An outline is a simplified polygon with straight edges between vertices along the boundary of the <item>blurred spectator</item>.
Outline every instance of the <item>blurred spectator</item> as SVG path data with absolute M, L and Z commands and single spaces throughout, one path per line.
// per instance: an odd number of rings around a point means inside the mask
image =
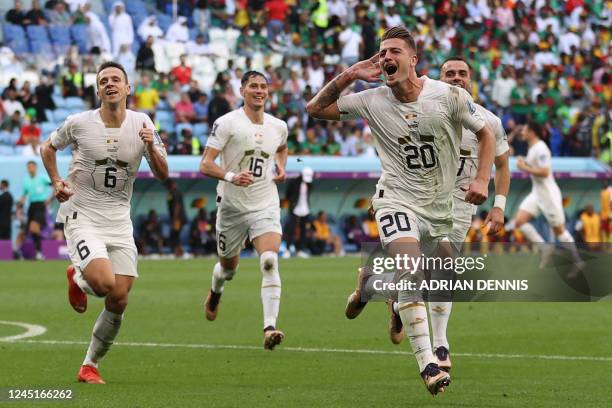
M 601 239 L 601 220 L 599 215 L 594 211 L 593 206 L 591 204 L 587 205 L 576 223 L 576 231 L 580 233 L 583 241 L 587 244 L 590 249 L 597 249 L 600 247 Z
M 188 22 L 186 17 L 179 16 L 176 22 L 170 25 L 166 33 L 165 40 L 171 43 L 181 43 L 186 44 L 189 40 L 189 35 Z
M 41 242 L 42 238 L 41 234 L 47 223 L 47 206 L 54 198 L 54 191 L 50 188 L 51 182 L 46 174 L 38 174 L 37 163 L 30 160 L 27 164 L 27 169 L 29 176 L 23 179 L 23 195 L 19 202 L 23 206 L 27 200 L 29 201 L 28 214 L 28 218 L 26 230 L 31 236 L 34 242 L 36 253 L 36 259 L 39 260 L 43 259 Z
M 82 72 L 80 72 L 76 63 L 70 63 L 68 68 L 68 72 L 62 77 L 62 93 L 63 97 L 78 97 L 83 96 L 83 76 Z
M 205 208 L 201 208 L 192 221 L 190 227 L 190 239 L 189 243 L 192 251 L 195 255 L 201 255 L 214 253 L 216 249 L 216 243 L 214 227 L 214 223 L 209 220 L 208 219 L 207 213 Z
M 26 13 L 25 18 L 26 21 L 29 21 L 29 24 L 36 25 L 41 25 L 45 26 L 48 24 L 48 20 L 44 12 L 40 7 L 40 0 L 32 0 L 31 9 Z
M 9 184 L 8 180 L 2 180 L 0 183 L 0 240 L 10 240 L 12 235 L 12 209 L 14 200 L 9 190 Z
M 316 219 L 312 222 L 313 232 L 313 240 L 311 246 L 311 253 L 314 255 L 321 255 L 326 252 L 327 247 L 329 244 L 334 255 L 339 256 L 343 256 L 344 252 L 341 239 L 338 235 L 333 234 L 327 219 L 327 215 L 324 211 L 320 211 L 318 214 Z
M 66 4 L 60 0 L 54 4 L 52 11 L 49 14 L 49 22 L 51 25 L 64 26 L 69 26 L 74 22 L 70 14 L 66 8 Z
M 192 103 L 195 103 L 199 98 L 201 94 L 202 96 L 202 92 L 199 87 L 198 82 L 197 80 L 193 79 L 190 82 L 188 91 L 187 92 Z
M 5 131 L 12 133 L 21 129 L 22 125 L 22 119 L 21 114 L 19 110 L 15 110 L 12 115 L 6 115 L 5 118 L 0 126 L 0 130 Z
M 136 69 L 140 71 L 145 71 L 156 72 L 155 61 L 155 55 L 152 46 L 154 42 L 154 38 L 151 36 L 149 36 L 146 41 L 140 46 L 136 60 Z
M 231 108 L 226 98 L 222 93 L 218 92 L 213 97 L 208 106 L 208 120 L 209 128 L 213 129 L 213 125 L 216 119 L 231 111 Z
M 88 42 L 89 49 L 96 47 L 98 47 L 102 53 L 111 54 L 112 51 L 110 39 L 105 26 L 101 20 L 91 9 L 91 4 L 87 2 L 82 11 L 85 17 L 85 23 L 87 24 Z
M 187 155 L 191 155 L 198 156 L 202 154 L 202 147 L 198 139 L 193 136 L 193 132 L 191 127 L 185 127 L 181 129 L 180 138 L 177 148 L 178 154 Z
M 143 20 L 140 24 L 137 31 L 138 35 L 143 43 L 145 42 L 149 36 L 153 37 L 155 39 L 160 39 L 164 37 L 164 33 L 157 23 L 157 19 L 155 15 L 150 15 Z
M 193 104 L 191 101 L 188 93 L 182 93 L 180 101 L 174 106 L 175 115 L 175 119 L 176 123 L 190 123 L 195 120 L 196 115 Z
M 292 253 L 297 250 L 298 256 L 303 256 L 305 255 L 308 220 L 310 213 L 310 208 L 309 203 L 314 175 L 314 171 L 310 167 L 306 167 L 301 170 L 301 175 L 288 181 L 285 197 L 289 204 L 287 221 L 284 230 L 285 240 Z
M 367 239 L 361 224 L 358 219 L 356 215 L 350 215 L 345 222 L 344 228 L 344 233 L 347 239 L 347 242 L 352 244 L 359 245 Z
M 36 122 L 37 121 L 33 119 L 26 122 L 20 130 L 20 138 L 15 145 L 30 145 L 34 141 L 40 141 L 41 133 L 41 129 Z
M 511 94 L 516 85 L 515 79 L 511 75 L 512 71 L 510 67 L 506 67 L 502 69 L 501 76 L 494 81 L 492 93 L 492 100 L 496 103 L 503 108 L 509 108 L 511 101 Z
M 284 0 L 267 0 L 265 3 L 265 8 L 267 15 L 268 22 L 267 23 L 267 35 L 268 41 L 272 42 L 274 41 L 279 42 L 280 34 L 284 32 L 285 21 L 289 8 Z
M 19 0 L 15 0 L 13 8 L 7 11 L 5 15 L 5 20 L 9 23 L 17 25 L 25 25 L 30 24 L 30 20 L 26 18 L 26 14 L 22 7 L 22 2 Z
M 210 46 L 205 43 L 205 39 L 204 34 L 200 33 L 196 36 L 195 41 L 189 41 L 186 45 L 186 51 L 188 55 L 213 55 L 210 50 Z
M 150 112 L 155 111 L 160 101 L 160 97 L 156 89 L 152 87 L 150 76 L 147 74 L 142 75 L 141 83 L 137 86 L 135 91 L 136 101 L 136 105 L 137 109 L 146 111 Z
M 25 116 L 25 110 L 23 105 L 17 98 L 17 91 L 14 89 L 7 89 L 6 96 L 2 96 L 4 100 L 2 102 L 4 111 L 6 116 L 12 116 L 14 112 L 18 111 L 21 117 Z
M 182 227 L 187 221 L 182 192 L 178 188 L 175 181 L 171 179 L 168 179 L 165 184 L 168 191 L 167 204 L 168 202 L 168 212 L 170 220 L 171 229 L 169 241 L 169 244 L 175 256 L 178 257 L 182 256 L 184 252 L 180 240 L 180 235 Z
M 12 77 L 9 81 L 8 85 L 6 87 L 2 92 L 1 97 L 3 99 L 7 99 L 10 91 L 12 90 L 16 92 L 16 94 L 18 90 L 17 87 L 17 78 Z
M 190 83 L 192 72 L 192 68 L 187 65 L 187 56 L 184 54 L 180 56 L 180 61 L 179 65 L 172 68 L 171 73 L 174 77 L 174 78 L 178 80 L 181 85 L 186 85 Z
M 198 100 L 194 104 L 195 118 L 195 122 L 200 123 L 207 123 L 208 117 L 208 96 L 204 93 L 200 93 Z
M 50 79 L 48 75 L 43 75 L 40 77 L 40 81 L 34 92 L 36 97 L 37 121 L 39 122 L 43 122 L 47 120 L 45 110 L 54 110 L 56 107 L 52 97 L 54 90 L 55 85 L 52 79 Z
M 600 214 L 601 222 L 602 238 L 602 242 L 612 242 L 612 187 L 609 183 L 609 180 L 603 183 L 603 187 L 600 193 Z
M 134 27 L 130 15 L 125 12 L 125 4 L 121 1 L 115 1 L 113 4 L 113 12 L 109 17 L 109 22 L 112 33 L 112 52 L 113 56 L 118 55 L 121 45 L 126 44 L 131 48 L 132 44 L 134 41 Z
M 366 235 L 369 240 L 377 240 L 379 237 L 379 233 L 378 226 L 375 219 L 374 215 L 374 211 L 369 211 L 366 218 L 363 222 L 362 227 Z
M 128 45 L 124 44 L 120 47 L 119 53 L 115 59 L 115 61 L 119 63 L 124 67 L 129 78 L 134 78 L 135 74 L 136 62 L 136 58 L 133 53 L 131 49 Z
M 358 32 L 359 28 L 355 27 L 346 26 L 339 36 L 339 40 L 342 46 L 342 50 L 341 55 L 343 61 L 346 65 L 350 66 L 354 64 L 359 61 L 360 53 L 360 49 L 362 46 L 362 38 L 360 33 Z
M 151 209 L 148 214 L 147 218 L 141 223 L 139 234 L 139 244 L 140 254 L 147 255 L 150 253 L 161 254 L 163 245 L 162 227 L 155 209 Z
M 511 111 L 514 118 L 518 124 L 522 124 L 526 123 L 528 115 L 532 112 L 533 107 L 530 101 L 529 90 L 525 83 L 525 79 L 523 75 L 519 73 L 516 84 L 512 90 L 510 96 L 512 106 L 511 107 Z

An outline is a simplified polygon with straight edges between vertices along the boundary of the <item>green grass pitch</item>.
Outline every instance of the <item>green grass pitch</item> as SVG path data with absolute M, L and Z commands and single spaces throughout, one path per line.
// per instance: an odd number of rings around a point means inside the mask
M 262 349 L 262 324 L 258 264 L 254 259 L 243 261 L 234 280 L 226 285 L 217 322 L 205 321 L 201 303 L 209 285 L 214 260 L 164 261 L 142 261 L 118 340 L 100 366 L 106 386 L 78 384 L 75 376 L 84 356 L 94 320 L 102 307 L 101 300 L 89 298 L 89 309 L 83 316 L 73 312 L 66 300 L 65 262 L 40 262 L 0 263 L 0 320 L 41 325 L 48 329 L 44 334 L 20 342 L 0 342 L 0 388 L 75 389 L 75 399 L 70 402 L 0 402 L 0 406 L 131 407 L 353 407 L 357 406 L 472 407 L 606 407 L 612 406 L 612 302 L 585 303 L 455 303 L 448 331 L 453 354 L 452 383 L 447 392 L 432 399 L 422 384 L 407 342 L 395 347 L 387 339 L 387 313 L 384 303 L 371 303 L 357 320 L 348 321 L 343 314 L 346 297 L 353 290 L 359 258 L 281 259 L 283 289 L 279 327 L 287 333 L 284 343 L 272 352 Z M 0 323 L 0 338 L 22 333 L 24 329 Z

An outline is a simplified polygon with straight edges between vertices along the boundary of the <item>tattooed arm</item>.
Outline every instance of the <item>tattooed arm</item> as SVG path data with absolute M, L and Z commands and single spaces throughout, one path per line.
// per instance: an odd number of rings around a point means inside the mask
M 378 53 L 371 58 L 359 62 L 344 71 L 325 86 L 311 99 L 307 105 L 307 110 L 309 115 L 317 119 L 334 120 L 339 120 L 341 113 L 337 105 L 337 101 L 344 90 L 357 79 L 360 79 L 369 82 L 377 82 L 382 72 L 378 63 Z

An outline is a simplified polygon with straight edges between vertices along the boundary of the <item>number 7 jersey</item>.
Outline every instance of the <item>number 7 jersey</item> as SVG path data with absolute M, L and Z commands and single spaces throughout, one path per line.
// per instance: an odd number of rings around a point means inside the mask
M 463 125 L 474 132 L 481 130 L 486 123 L 476 110 L 468 93 L 464 90 L 439 81 L 430 79 L 425 76 L 422 90 L 415 102 L 403 103 L 397 100 L 389 87 L 384 86 L 341 97 L 337 103 L 343 120 L 361 117 L 366 119 L 373 133 L 376 149 L 380 158 L 382 170 L 373 203 L 376 210 L 382 199 L 392 207 L 406 206 L 417 215 L 429 220 L 433 228 L 430 232 L 435 235 L 444 235 L 448 233 L 452 224 L 452 192 L 455 184 Z
M 278 208 L 280 205 L 277 187 L 273 180 L 275 163 L 275 156 L 279 147 L 287 143 L 288 130 L 285 122 L 264 112 L 263 124 L 254 124 L 241 107 L 224 115 L 215 121 L 207 142 L 208 147 L 221 151 L 221 167 L 226 171 L 237 173 L 244 171 L 252 171 L 254 183 L 247 187 L 238 186 L 225 181 L 219 181 L 217 189 L 218 201 L 218 207 L 227 210 L 239 212 L 250 212 L 257 211 L 267 208 Z
M 130 222 L 130 202 L 135 178 L 143 156 L 148 157 L 144 144 L 140 138 L 139 132 L 145 122 L 147 128 L 154 129 L 154 125 L 146 114 L 129 110 L 120 128 L 106 128 L 100 114 L 100 108 L 69 116 L 61 126 L 51 134 L 50 139 L 52 146 L 60 151 L 71 144 L 73 150 L 68 179 L 74 194 L 68 201 L 61 204 L 57 218 L 57 222 L 65 222 L 66 217 L 72 217 L 75 210 L 79 215 L 80 219 L 85 218 L 102 226 L 125 222 Z M 155 147 L 166 157 L 166 151 L 160 138 L 155 131 L 154 141 Z

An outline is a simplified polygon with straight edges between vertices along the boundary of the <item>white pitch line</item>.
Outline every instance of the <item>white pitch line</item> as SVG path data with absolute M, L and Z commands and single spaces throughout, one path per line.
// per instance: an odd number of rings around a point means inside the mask
M 3 324 L 17 326 L 26 329 L 26 332 L 18 335 L 4 337 L 0 337 L 0 341 L 10 342 L 38 336 L 44 334 L 47 330 L 44 326 L 31 324 L 22 322 L 4 321 L 0 320 L 0 324 Z
M 533 359 L 548 360 L 612 362 L 612 357 L 581 356 L 547 355 L 511 354 L 483 353 L 453 353 L 453 356 L 473 358 L 514 359 Z M 164 348 L 218 349 L 249 350 L 262 350 L 262 347 L 244 345 L 202 344 L 160 343 L 118 342 L 113 346 L 141 347 Z M 325 348 L 285 347 L 280 346 L 279 350 L 284 351 L 314 353 L 347 353 L 364 354 L 387 355 L 404 355 L 411 356 L 412 352 L 400 351 L 377 350 L 365 349 L 347 349 Z M 88 345 L 89 343 L 85 341 L 55 340 L 18 340 L 9 342 L 40 344 L 71 345 Z

